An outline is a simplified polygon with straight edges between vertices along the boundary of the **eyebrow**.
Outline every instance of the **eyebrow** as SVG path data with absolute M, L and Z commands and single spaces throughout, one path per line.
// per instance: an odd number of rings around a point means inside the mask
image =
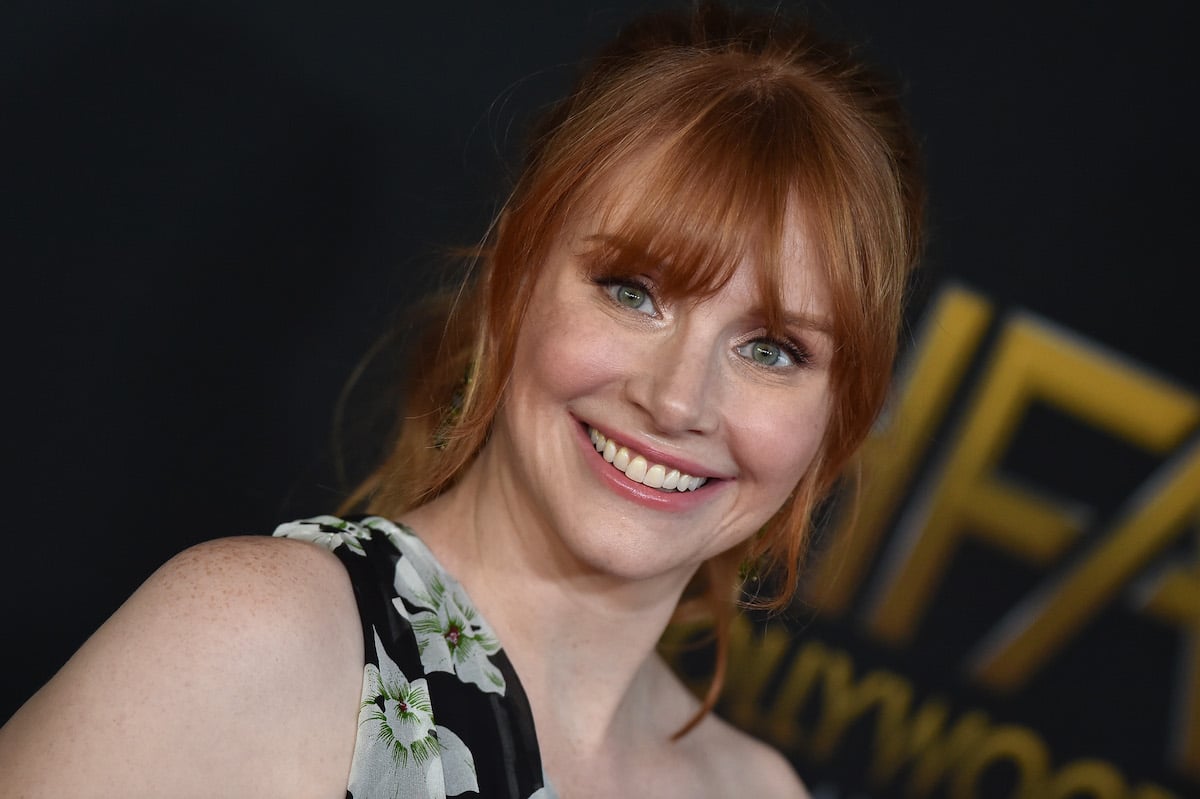
M 818 315 L 789 313 L 785 312 L 779 317 L 784 326 L 814 330 L 826 334 L 831 333 L 833 328 L 832 320 L 828 316 Z

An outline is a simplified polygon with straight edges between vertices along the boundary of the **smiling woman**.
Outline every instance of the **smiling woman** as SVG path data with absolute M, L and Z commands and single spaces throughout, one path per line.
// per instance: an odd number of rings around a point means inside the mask
M 756 18 L 705 5 L 691 14 L 656 14 L 634 21 L 538 128 L 520 178 L 437 329 L 445 334 L 413 379 L 399 437 L 386 460 L 346 503 L 345 518 L 321 516 L 280 526 L 275 538 L 220 539 L 186 551 L 162 568 L 0 732 L 0 779 L 18 795 L 555 796 L 803 796 L 803 788 L 785 759 L 707 712 L 659 660 L 654 646 L 685 597 L 699 595 L 722 624 L 734 606 L 738 564 L 775 577 L 758 604 L 781 609 L 793 592 L 813 506 L 828 492 L 869 429 L 887 392 L 905 283 L 919 249 L 921 196 L 915 149 L 893 92 L 841 47 L 776 14 Z
M 594 569 L 608 569 L 628 579 L 659 580 L 666 595 L 678 596 L 701 564 L 744 543 L 788 498 L 813 459 L 828 424 L 832 344 L 829 333 L 811 327 L 787 326 L 775 332 L 759 281 L 760 265 L 744 255 L 710 290 L 684 295 L 670 291 L 668 260 L 596 243 L 630 239 L 619 234 L 654 181 L 654 169 L 644 164 L 621 169 L 598 207 L 585 204 L 563 228 L 538 277 L 519 333 L 506 392 L 481 458 L 495 457 L 520 477 L 523 499 L 508 498 L 509 505 L 541 506 L 546 523 L 522 525 L 548 534 L 538 547 L 548 552 L 566 542 L 568 563 L 581 556 Z M 811 319 L 830 316 L 827 280 L 813 257 L 802 215 L 795 213 L 784 228 L 776 300 L 784 307 L 780 317 Z M 579 508 L 622 508 L 623 512 L 599 528 Z M 674 472 L 674 491 L 661 489 Z M 591 435 L 605 438 L 598 453 Z M 602 457 L 612 441 L 612 459 Z

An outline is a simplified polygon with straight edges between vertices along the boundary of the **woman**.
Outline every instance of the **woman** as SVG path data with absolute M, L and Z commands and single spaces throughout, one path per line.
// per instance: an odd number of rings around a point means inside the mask
M 216 540 L 186 551 L 163 566 L 0 731 L 0 771 L 7 796 L 344 796 L 553 796 L 803 796 L 803 789 L 784 758 L 706 712 L 655 654 L 655 644 L 685 596 L 707 603 L 719 619 L 732 602 L 739 567 L 776 592 L 757 603 L 779 609 L 791 595 L 813 505 L 827 493 L 864 437 L 886 396 L 904 285 L 918 249 L 920 197 L 914 147 L 892 93 L 845 51 L 782 19 L 741 17 L 707 6 L 692 16 L 650 16 L 627 28 L 539 128 L 520 179 L 478 258 L 478 273 L 450 303 L 439 343 L 417 352 L 418 369 L 395 451 L 351 501 L 371 514 L 348 521 L 326 516 L 281 526 L 276 536 Z

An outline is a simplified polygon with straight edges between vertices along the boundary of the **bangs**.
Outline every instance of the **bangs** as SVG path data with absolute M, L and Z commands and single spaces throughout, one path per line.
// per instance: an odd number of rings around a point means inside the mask
M 830 491 L 871 428 L 887 398 L 906 284 L 921 251 L 924 196 L 919 148 L 893 85 L 860 60 L 852 50 L 779 13 L 743 15 L 701 1 L 691 14 L 649 14 L 625 29 L 580 75 L 571 93 L 550 107 L 531 131 L 523 167 L 481 244 L 471 250 L 465 282 L 447 297 L 439 332 L 439 357 L 414 358 L 416 376 L 402 415 L 401 436 L 386 463 L 355 496 L 373 496 L 370 510 L 395 516 L 453 488 L 489 440 L 496 415 L 505 402 L 522 330 L 538 280 L 561 246 L 570 246 L 596 278 L 651 278 L 656 298 L 683 304 L 712 297 L 744 273 L 759 296 L 755 322 L 783 338 L 795 324 L 786 305 L 801 269 L 825 278 L 819 320 L 831 339 L 829 422 L 818 452 L 794 493 L 755 539 L 749 555 L 780 575 L 778 592 L 765 604 L 780 611 L 793 593 L 813 510 Z M 705 565 L 713 607 L 723 607 L 724 566 L 714 558 Z
M 789 266 L 783 244 L 789 231 L 804 215 L 819 209 L 806 207 L 804 187 L 811 184 L 812 144 L 806 130 L 797 130 L 795 107 L 780 109 L 781 99 L 751 84 L 732 88 L 695 112 L 680 129 L 664 134 L 660 129 L 637 142 L 628 142 L 623 164 L 612 158 L 580 188 L 600 206 L 603 234 L 590 241 L 596 247 L 588 253 L 599 276 L 631 276 L 653 269 L 657 293 L 669 302 L 706 298 L 718 292 L 744 263 L 754 268 L 765 322 L 772 332 L 784 331 L 783 279 Z M 823 242 L 806 242 L 818 256 L 818 268 L 827 271 Z M 822 226 L 807 226 L 805 230 L 818 231 Z

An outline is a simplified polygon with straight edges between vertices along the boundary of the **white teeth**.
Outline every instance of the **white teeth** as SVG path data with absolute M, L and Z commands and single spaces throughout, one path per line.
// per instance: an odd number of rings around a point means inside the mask
M 631 457 L 628 449 L 624 447 L 618 448 L 618 450 L 612 462 L 615 467 L 622 472 L 626 471 L 631 461 Z
M 636 482 L 643 482 L 648 468 L 648 464 L 644 457 L 639 455 L 632 459 L 625 471 L 626 476 L 630 479 Z
M 616 443 L 593 428 L 589 428 L 589 435 L 594 447 L 601 457 L 622 472 L 631 480 L 648 486 L 666 491 L 694 491 L 707 482 L 707 478 L 690 476 L 660 464 L 651 464 L 645 458 Z

